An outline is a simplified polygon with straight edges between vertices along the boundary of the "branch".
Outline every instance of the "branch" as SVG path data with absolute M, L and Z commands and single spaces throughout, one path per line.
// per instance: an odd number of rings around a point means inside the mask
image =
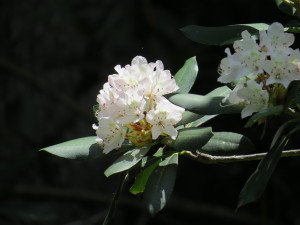
M 265 157 L 267 153 L 261 153 L 242 155 L 222 156 L 215 156 L 197 151 L 196 153 L 193 153 L 189 151 L 185 151 L 181 154 L 189 158 L 205 164 L 212 164 L 225 163 L 240 162 L 247 161 L 260 160 L 264 157 Z M 297 150 L 286 150 L 282 151 L 281 157 L 289 157 L 300 156 L 300 149 L 295 149 Z

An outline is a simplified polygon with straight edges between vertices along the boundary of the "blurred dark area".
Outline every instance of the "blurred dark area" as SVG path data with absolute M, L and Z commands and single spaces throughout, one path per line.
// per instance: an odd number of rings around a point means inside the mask
M 225 47 L 200 45 L 189 40 L 178 29 L 188 25 L 219 26 L 232 24 L 286 22 L 293 19 L 278 10 L 273 0 L 261 1 L 232 0 L 228 1 L 213 0 L 207 1 L 187 0 L 183 2 L 139 0 L 56 0 L 48 1 L 32 0 L 26 1 L 13 0 L 0 2 L 0 97 L 0 225 L 26 224 L 57 225 L 88 225 L 101 224 L 107 212 L 113 193 L 119 184 L 122 174 L 107 178 L 102 174 L 114 159 L 108 158 L 90 161 L 76 161 L 59 158 L 38 150 L 45 147 L 76 138 L 95 135 L 92 125 L 95 121 L 91 107 L 96 103 L 96 96 L 109 75 L 114 73 L 114 66 L 130 64 L 132 58 L 137 55 L 142 55 L 150 61 L 162 60 L 166 68 L 175 74 L 189 57 L 197 56 L 199 71 L 197 81 L 192 90 L 193 93 L 204 94 L 221 85 L 217 80 L 217 68 L 220 61 L 225 55 L 224 51 Z M 228 225 L 280 224 L 299 225 L 300 221 L 300 184 L 297 173 L 300 168 L 300 160 L 296 157 L 281 159 L 263 196 L 256 202 L 242 208 L 235 214 L 239 193 L 246 180 L 255 169 L 258 162 L 235 163 L 223 165 L 204 165 L 186 158 L 180 158 L 176 183 L 173 195 L 164 210 L 151 218 L 139 197 L 129 194 L 127 186 L 123 192 L 113 224 L 122 225 L 194 225 L 198 224 L 207 225 L 217 224 Z M 214 119 L 210 124 L 215 131 L 231 131 L 248 135 L 257 145 L 258 151 L 262 152 L 267 150 L 270 142 L 259 141 L 262 127 L 245 129 L 245 120 L 240 120 L 240 115 L 227 115 Z M 274 136 L 272 128 L 268 136 Z

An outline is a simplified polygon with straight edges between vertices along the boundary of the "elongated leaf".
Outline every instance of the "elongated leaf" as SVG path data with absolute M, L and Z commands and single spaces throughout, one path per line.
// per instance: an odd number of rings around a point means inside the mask
M 166 166 L 172 164 L 178 165 L 178 153 L 175 153 L 171 155 L 166 158 L 161 162 L 160 161 L 159 166 Z
M 222 102 L 223 98 L 222 96 L 205 96 L 193 94 L 169 94 L 165 96 L 168 98 L 170 102 L 184 108 L 189 111 L 202 115 L 228 114 L 235 113 L 240 113 L 242 109 L 242 106 L 236 105 L 226 105 Z
M 229 132 L 214 132 L 214 134 L 210 139 L 199 151 L 202 152 L 207 153 L 211 155 L 216 155 L 223 156 L 228 155 L 243 154 L 251 152 L 256 149 L 255 148 L 255 147 L 251 140 L 245 136 L 240 134 Z
M 92 136 L 88 137 L 85 137 L 72 140 L 68 141 L 58 144 L 41 149 L 41 151 L 46 151 L 54 155 L 65 158 L 72 159 L 94 159 L 105 156 L 105 154 L 103 154 L 102 150 L 96 142 L 96 136 Z
M 63 158 L 72 159 L 81 159 L 88 160 L 95 159 L 109 155 L 118 154 L 131 149 L 135 146 L 127 141 L 126 140 L 123 144 L 121 148 L 108 154 L 104 154 L 102 149 L 96 142 L 96 136 L 89 136 L 68 141 L 58 144 L 41 149 L 40 151 L 45 151 L 52 154 Z
M 144 196 L 143 200 L 147 207 L 150 213 L 153 215 L 155 214 L 164 208 L 172 193 L 174 186 L 176 178 L 177 169 L 177 165 L 173 164 L 169 164 L 171 165 L 164 166 L 160 166 L 156 167 L 154 171 L 151 175 L 149 179 L 144 192 Z
M 216 117 L 217 116 L 219 115 L 207 115 L 205 116 L 204 116 L 200 118 L 199 119 L 192 122 L 186 125 L 186 128 L 195 127 L 201 126 L 201 125 L 210 120 Z
M 251 127 L 252 125 L 260 120 L 273 115 L 277 115 L 283 112 L 284 106 L 282 105 L 276 105 L 278 106 L 271 107 L 263 110 L 255 114 L 250 118 L 246 124 L 246 127 Z
M 183 67 L 176 73 L 174 78 L 175 78 L 176 83 L 179 87 L 181 89 L 177 90 L 177 93 L 188 93 L 191 89 L 196 79 L 198 71 L 198 67 L 196 59 L 196 57 L 192 57 L 186 61 Z
M 224 97 L 226 96 L 232 91 L 229 87 L 225 86 L 220 86 L 222 87 L 218 87 L 207 94 L 206 95 L 206 96 L 213 97 Z
M 266 156 L 260 161 L 257 168 L 253 174 L 249 178 L 241 191 L 239 196 L 239 200 L 237 208 L 252 202 L 256 201 L 261 196 L 264 191 L 271 176 L 280 158 L 283 149 L 286 145 L 288 143 L 289 137 L 300 129 L 299 120 L 291 120 L 282 125 L 278 130 L 274 136 L 270 149 Z M 296 122 L 296 128 L 291 128 Z
M 280 149 L 274 148 L 276 149 L 271 149 L 268 153 L 260 162 L 257 168 L 254 173 L 250 176 L 240 193 L 239 198 L 239 200 L 237 208 L 241 208 L 240 207 L 249 203 L 255 201 L 259 198 L 260 198 L 267 185 L 268 182 L 280 158 L 281 153 Z
M 213 115 L 205 116 L 207 115 L 202 115 L 188 111 L 183 112 L 183 116 L 182 120 L 176 125 L 178 126 L 186 124 L 188 124 L 187 127 L 195 127 L 199 126 L 209 120 L 213 118 L 218 115 Z M 223 97 L 230 93 L 231 91 L 231 89 L 226 86 L 222 86 L 217 88 L 205 95 L 207 97 Z
M 296 8 L 286 3 L 282 0 L 275 0 L 275 2 L 278 8 L 283 12 L 290 15 L 295 15 L 296 13 Z
M 291 82 L 288 88 L 288 91 L 286 95 L 285 103 L 285 107 L 295 108 L 299 108 L 300 102 L 300 81 L 298 80 L 296 80 Z
M 132 167 L 138 163 L 147 153 L 150 147 L 146 146 L 144 147 L 133 149 L 127 152 L 116 160 L 112 165 L 105 170 L 104 174 L 108 177 L 113 174 L 124 171 L 131 168 Z
M 263 23 L 255 23 L 253 24 L 240 24 L 232 25 L 217 27 L 209 27 L 192 25 L 184 27 L 185 28 L 180 29 L 185 35 L 186 37 L 195 42 L 203 44 L 216 45 L 224 45 L 231 44 L 235 41 L 241 39 L 241 35 L 242 31 L 247 30 L 250 34 L 254 36 L 258 34 L 260 30 L 264 30 L 268 29 L 268 25 Z
M 177 122 L 176 126 L 184 125 L 191 122 L 195 121 L 203 117 L 203 115 L 199 115 L 199 114 L 188 111 L 185 111 L 182 116 L 182 120 L 178 123 Z
M 208 128 L 186 128 L 178 130 L 178 135 L 176 139 L 177 140 L 173 140 L 169 137 L 166 137 L 166 138 L 162 140 L 162 142 L 174 149 L 179 150 L 189 150 L 191 151 L 199 149 L 206 144 L 213 135 L 212 131 L 210 127 L 206 127 Z
M 143 193 L 145 189 L 147 183 L 150 176 L 154 170 L 158 165 L 160 163 L 161 159 L 159 159 L 155 161 L 156 162 L 152 164 L 144 169 L 136 176 L 135 181 L 133 185 L 130 189 L 130 192 L 135 195 L 141 193 Z
M 230 93 L 231 91 L 231 89 L 226 86 L 222 86 L 220 87 L 219 87 L 210 92 L 206 95 L 204 96 L 213 97 L 224 97 Z M 196 120 L 193 121 L 186 125 L 187 129 L 189 127 L 197 127 L 214 118 L 219 115 L 217 114 L 213 115 L 205 115 L 200 117 Z M 200 114 L 196 114 L 194 115 L 198 115 Z M 196 118 L 195 116 L 194 118 Z

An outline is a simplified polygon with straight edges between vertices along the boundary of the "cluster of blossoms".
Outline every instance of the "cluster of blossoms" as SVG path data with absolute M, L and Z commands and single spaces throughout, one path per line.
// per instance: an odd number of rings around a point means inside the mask
M 287 88 L 292 80 L 300 80 L 300 53 L 299 49 L 295 49 L 290 48 L 294 41 L 294 35 L 290 33 L 285 33 L 284 28 L 281 24 L 276 22 L 270 25 L 267 31 L 263 30 L 259 32 L 259 44 L 253 39 L 248 31 L 242 31 L 242 40 L 236 41 L 232 44 L 235 51 L 233 55 L 228 48 L 225 50 L 228 56 L 221 61 L 219 69 L 221 75 L 217 80 L 223 83 L 235 83 L 235 87 L 232 91 L 224 100 L 232 104 L 240 104 L 244 106 L 241 114 L 243 118 L 249 116 L 254 113 L 274 105 L 281 104 Z
M 99 123 L 93 126 L 98 137 L 97 141 L 102 148 L 103 146 L 103 152 L 107 153 L 116 148 L 120 148 L 125 139 L 129 140 L 137 146 L 141 146 L 150 144 L 160 136 L 164 136 L 168 135 L 174 140 L 177 135 L 177 131 L 174 127 L 182 118 L 184 109 L 173 104 L 166 99 L 163 95 L 174 92 L 179 89 L 169 70 L 165 70 L 161 61 L 157 61 L 154 63 L 148 63 L 144 57 L 138 56 L 132 60 L 131 65 L 126 65 L 123 69 L 119 64 L 115 68 L 117 74 L 109 75 L 108 82 L 104 84 L 103 88 L 97 96 L 97 101 L 99 104 L 99 109 L 96 114 Z

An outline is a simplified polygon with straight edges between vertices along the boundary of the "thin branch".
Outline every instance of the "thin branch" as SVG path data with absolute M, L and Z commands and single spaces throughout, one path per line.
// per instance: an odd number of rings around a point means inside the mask
M 205 164 L 211 164 L 226 163 L 239 162 L 248 161 L 261 160 L 268 153 L 261 153 L 242 155 L 222 156 L 215 156 L 197 151 L 196 153 L 193 153 L 189 151 L 186 151 L 182 152 L 182 155 L 186 156 L 189 158 Z M 282 151 L 281 157 L 289 157 L 300 156 L 300 149 L 295 149 L 297 150 L 286 150 Z

